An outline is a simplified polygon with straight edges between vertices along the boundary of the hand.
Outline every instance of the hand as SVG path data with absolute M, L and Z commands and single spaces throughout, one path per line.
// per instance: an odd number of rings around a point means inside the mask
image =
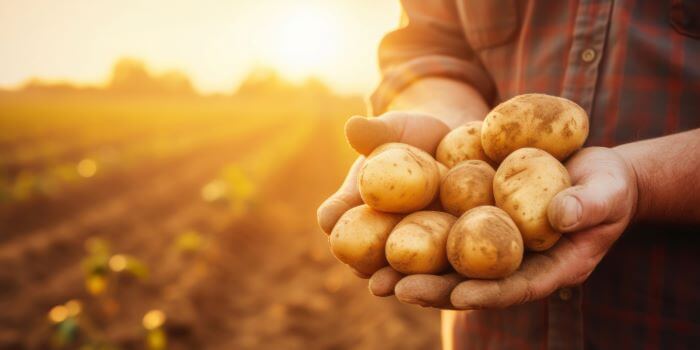
M 549 222 L 557 229 L 565 233 L 556 245 L 548 251 L 526 255 L 519 270 L 509 277 L 499 280 L 464 280 L 453 273 L 443 276 L 427 275 L 413 275 L 405 277 L 388 267 L 376 272 L 370 280 L 370 291 L 376 296 L 387 296 L 395 292 L 397 298 L 403 302 L 448 309 L 471 309 L 502 308 L 544 298 L 560 288 L 582 283 L 592 272 L 635 215 L 638 195 L 636 174 L 633 167 L 613 149 L 592 147 L 579 151 L 566 164 L 574 186 L 557 194 L 550 203 L 548 210 Z
M 427 114 L 410 112 L 389 112 L 377 118 L 352 117 L 346 124 L 346 136 L 351 146 L 361 154 L 367 155 L 379 145 L 390 142 L 402 142 L 420 148 L 432 154 L 441 140 L 450 130 L 448 126 L 440 120 Z M 329 234 L 342 214 L 348 210 L 363 203 L 357 187 L 357 174 L 364 160 L 364 156 L 360 156 L 352 166 L 340 189 L 321 204 L 317 211 L 318 221 L 323 231 Z M 355 271 L 361 277 L 366 278 L 370 277 Z

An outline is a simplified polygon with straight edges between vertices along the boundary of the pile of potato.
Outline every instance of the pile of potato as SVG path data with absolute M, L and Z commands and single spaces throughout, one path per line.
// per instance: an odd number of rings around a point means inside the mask
M 440 274 L 452 269 L 468 278 L 494 279 L 506 277 L 520 267 L 525 248 L 534 251 L 543 251 L 554 245 L 561 235 L 549 223 L 547 209 L 550 201 L 560 191 L 572 185 L 569 176 L 561 162 L 583 145 L 588 134 L 588 118 L 584 110 L 572 101 L 558 97 L 540 94 L 527 94 L 515 97 L 495 107 L 482 122 L 476 121 L 457 128 L 447 134 L 438 146 L 435 157 L 417 148 L 405 144 L 389 143 L 376 148 L 367 158 L 358 175 L 359 191 L 365 204 L 351 209 L 340 218 L 330 235 L 331 250 L 338 259 L 362 273 L 369 275 L 388 264 L 403 274 Z

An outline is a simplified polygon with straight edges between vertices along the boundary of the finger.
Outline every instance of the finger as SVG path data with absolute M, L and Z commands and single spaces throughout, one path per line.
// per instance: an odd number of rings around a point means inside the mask
M 503 308 L 545 298 L 559 288 L 582 283 L 592 272 L 599 259 L 589 259 L 572 241 L 568 236 L 563 236 L 555 246 L 546 252 L 542 253 L 531 254 L 524 258 L 522 266 L 513 274 L 500 280 L 468 280 L 459 284 L 452 292 L 450 300 L 456 309 L 474 309 Z
M 363 279 L 367 279 L 370 278 L 370 275 L 364 273 L 359 271 L 352 267 L 348 265 L 348 266 L 353 274 L 358 277 Z
M 399 281 L 395 288 L 395 292 L 396 296 L 401 302 L 420 305 L 425 307 L 452 308 L 450 300 L 450 295 L 454 287 L 458 285 L 463 278 L 455 273 L 440 276 L 436 275 L 421 274 L 411 275 L 404 278 Z
M 607 169 L 602 168 L 581 179 L 577 185 L 564 190 L 557 194 L 550 203 L 548 209 L 549 221 L 554 228 L 562 232 L 571 232 L 580 231 L 600 224 L 613 222 L 621 218 L 625 213 L 619 209 L 625 206 L 628 185 L 620 172 L 615 169 Z
M 340 188 L 320 205 L 317 211 L 317 219 L 320 227 L 326 234 L 330 234 L 338 219 L 348 210 L 363 203 L 357 186 L 357 175 L 365 158 L 361 156 L 354 163 L 351 167 L 343 183 Z
M 457 285 L 452 292 L 450 300 L 457 309 L 483 309 L 502 308 L 544 298 L 559 287 L 558 277 L 560 277 L 556 270 L 556 265 L 551 257 L 543 254 L 536 254 L 525 260 L 520 270 L 510 276 L 500 280 L 468 280 Z
M 387 266 L 374 273 L 370 279 L 369 286 L 370 293 L 375 296 L 382 297 L 393 295 L 395 286 L 404 276 L 404 275 L 395 270 L 391 267 Z
M 361 154 L 367 155 L 378 146 L 390 142 L 399 142 L 408 144 L 422 149 L 433 154 L 443 136 L 450 131 L 448 126 L 440 120 L 424 114 L 404 112 L 389 112 L 377 118 L 369 118 L 354 116 L 347 121 L 345 127 L 346 136 L 351 146 Z

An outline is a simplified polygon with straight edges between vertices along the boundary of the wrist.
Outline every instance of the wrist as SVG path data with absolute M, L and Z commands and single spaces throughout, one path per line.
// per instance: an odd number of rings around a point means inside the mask
M 443 78 L 425 78 L 409 86 L 393 99 L 388 108 L 391 111 L 406 111 L 423 113 L 434 117 L 440 120 L 452 129 L 474 120 L 482 120 L 488 112 L 489 108 L 482 96 L 476 89 L 466 83 Z
M 430 116 L 440 121 L 444 124 L 451 130 L 463 125 L 470 121 L 479 120 L 483 120 L 484 116 L 477 116 L 463 111 L 446 108 L 432 108 L 429 106 L 413 106 L 409 108 L 403 108 L 397 105 L 397 108 L 389 108 L 386 113 L 399 112 L 417 113 Z
M 633 146 L 628 144 L 624 144 L 611 149 L 618 154 L 624 162 L 627 169 L 630 174 L 630 181 L 633 182 L 630 186 L 630 190 L 634 193 L 634 201 L 630 217 L 632 222 L 640 221 L 645 217 L 647 209 L 645 191 L 647 180 L 644 170 L 640 163 Z

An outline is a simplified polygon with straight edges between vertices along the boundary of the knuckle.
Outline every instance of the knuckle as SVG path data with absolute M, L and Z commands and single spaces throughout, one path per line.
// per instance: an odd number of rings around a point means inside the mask
M 531 282 L 527 281 L 524 283 L 524 287 L 515 302 L 515 304 L 520 305 L 528 302 L 534 300 L 536 296 L 536 292 L 534 287 Z
M 583 283 L 589 277 L 592 272 L 593 271 L 582 271 L 572 276 L 572 278 L 568 284 L 566 285 L 577 285 Z
M 612 194 L 613 194 L 615 198 L 624 198 L 626 197 L 628 193 L 628 189 L 627 182 L 626 180 L 619 177 L 615 177 L 614 179 L 610 181 L 610 190 Z

